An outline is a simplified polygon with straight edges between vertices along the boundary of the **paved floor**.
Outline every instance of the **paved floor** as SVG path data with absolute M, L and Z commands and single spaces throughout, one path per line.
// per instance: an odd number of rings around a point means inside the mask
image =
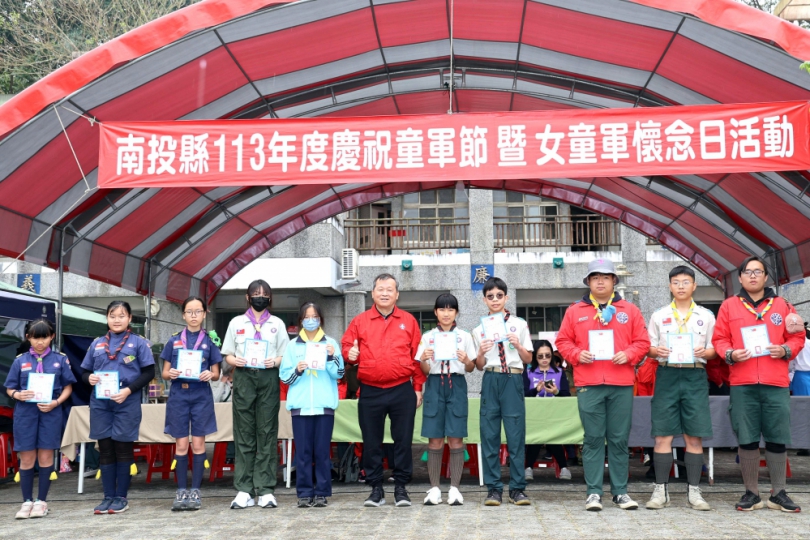
M 810 458 L 795 457 L 795 451 L 789 451 L 793 476 L 788 482 L 789 492 L 807 511 L 798 515 L 766 510 L 743 514 L 732 507 L 743 491 L 732 452 L 716 452 L 716 485 L 704 486 L 705 497 L 715 509 L 709 512 L 695 512 L 685 506 L 685 483 L 672 480 L 673 506 L 661 511 L 624 511 L 607 505 L 601 513 L 584 512 L 584 489 L 581 467 L 572 467 L 572 482 L 557 481 L 550 470 L 537 471 L 526 492 L 534 503 L 529 508 L 506 504 L 496 509 L 481 505 L 486 492 L 471 478 L 465 478 L 462 488 L 466 503 L 459 507 L 440 506 L 428 507 L 419 504 L 428 486 L 424 463 L 416 461 L 415 483 L 409 487 L 415 504 L 409 508 L 395 508 L 391 502 L 380 508 L 365 508 L 361 505 L 369 490 L 363 484 L 336 484 L 328 509 L 296 509 L 294 489 L 279 488 L 276 493 L 280 506 L 276 509 L 229 510 L 228 506 L 234 494 L 229 477 L 203 485 L 203 511 L 176 513 L 169 511 L 174 490 L 171 481 L 156 480 L 146 485 L 143 472 L 135 477 L 130 494 L 130 511 L 120 515 L 93 516 L 92 509 L 102 496 L 100 482 L 88 478 L 83 496 L 76 493 L 77 474 L 63 474 L 53 485 L 49 499 L 51 514 L 42 520 L 14 521 L 13 516 L 20 504 L 18 484 L 0 484 L 0 537 L 9 539 L 98 538 L 280 538 L 291 539 L 344 538 L 354 540 L 365 538 L 582 538 L 803 538 L 810 537 Z M 630 493 L 643 505 L 649 496 L 651 485 L 637 459 L 631 461 Z M 763 493 L 770 489 L 764 468 L 760 480 Z M 388 499 L 393 499 L 391 484 L 387 484 Z

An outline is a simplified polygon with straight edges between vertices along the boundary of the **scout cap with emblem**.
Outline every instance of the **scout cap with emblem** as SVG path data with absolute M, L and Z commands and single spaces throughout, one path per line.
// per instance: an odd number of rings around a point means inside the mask
M 583 283 L 587 286 L 589 285 L 588 280 L 592 274 L 608 274 L 616 276 L 614 265 L 612 261 L 600 258 L 591 261 L 588 266 L 588 272 L 585 278 L 583 278 Z

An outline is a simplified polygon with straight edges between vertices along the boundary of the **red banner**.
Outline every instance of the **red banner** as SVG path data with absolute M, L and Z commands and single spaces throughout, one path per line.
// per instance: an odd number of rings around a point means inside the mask
M 810 131 L 807 102 L 617 109 L 298 119 L 231 120 L 155 122 L 113 122 L 101 124 L 98 182 L 100 188 L 164 187 L 196 187 L 409 181 L 502 179 L 697 174 L 795 170 L 810 170 Z

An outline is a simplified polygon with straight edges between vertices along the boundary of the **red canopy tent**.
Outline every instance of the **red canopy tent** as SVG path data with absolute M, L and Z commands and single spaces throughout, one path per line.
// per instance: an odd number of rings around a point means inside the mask
M 38 82 L 0 108 L 0 253 L 32 262 L 66 270 L 143 293 L 180 301 L 192 293 L 212 297 L 231 276 L 270 248 L 309 225 L 362 204 L 405 193 L 454 185 L 417 182 L 163 189 L 153 188 L 98 190 L 95 183 L 99 149 L 98 122 L 194 119 L 245 119 L 445 113 L 448 109 L 451 60 L 455 83 L 453 112 L 553 110 L 810 100 L 810 76 L 798 70 L 800 61 L 810 58 L 810 35 L 795 25 L 729 0 L 316 0 L 288 3 L 269 0 L 207 0 L 152 22 L 86 54 Z M 810 182 L 807 171 L 654 177 L 465 181 L 469 187 L 515 190 L 575 204 L 616 219 L 660 241 L 728 288 L 734 267 L 749 253 L 766 255 L 780 284 L 810 275 Z

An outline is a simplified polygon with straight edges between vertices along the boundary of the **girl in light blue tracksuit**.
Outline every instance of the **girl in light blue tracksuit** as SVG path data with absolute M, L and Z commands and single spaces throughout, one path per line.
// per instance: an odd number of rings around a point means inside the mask
M 324 321 L 321 309 L 317 304 L 310 302 L 301 306 L 299 313 L 300 335 L 288 344 L 283 356 L 280 369 L 280 379 L 289 386 L 286 404 L 287 409 L 291 411 L 293 432 L 296 448 L 295 462 L 297 474 L 296 487 L 299 507 L 326 507 L 331 493 L 331 461 L 330 456 L 331 438 L 334 425 L 334 412 L 338 405 L 338 381 L 344 375 L 344 364 L 338 343 L 323 332 Z M 315 466 L 313 479 L 313 462 Z

